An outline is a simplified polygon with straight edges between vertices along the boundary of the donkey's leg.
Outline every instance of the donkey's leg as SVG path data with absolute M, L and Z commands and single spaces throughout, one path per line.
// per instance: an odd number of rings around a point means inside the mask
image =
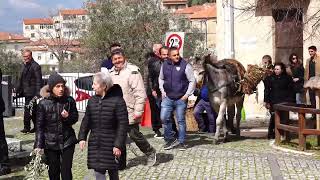
M 235 104 L 230 104 L 232 105 L 228 105 L 227 110 L 227 117 L 226 124 L 227 122 L 227 127 L 231 133 L 235 134 L 236 132 L 234 126 L 235 109 Z
M 243 107 L 244 97 L 242 97 L 236 104 L 237 109 L 236 116 L 236 134 L 239 138 L 240 136 L 240 127 L 241 115 L 241 111 Z
M 220 129 L 223 124 L 224 117 L 226 109 L 226 104 L 227 103 L 223 102 L 219 105 L 220 104 L 215 104 L 214 107 L 215 111 L 218 112 L 218 116 L 216 120 L 216 131 L 214 137 L 213 143 L 216 144 L 219 138 L 220 133 Z
M 223 142 L 227 142 L 228 136 L 227 120 L 228 119 L 223 119 L 222 125 L 223 127 Z

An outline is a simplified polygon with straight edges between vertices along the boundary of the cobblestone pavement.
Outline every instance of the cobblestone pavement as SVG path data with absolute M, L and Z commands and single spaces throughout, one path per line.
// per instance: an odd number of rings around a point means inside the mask
M 162 148 L 163 140 L 153 138 L 152 130 L 144 128 L 141 130 L 158 152 L 157 157 L 158 161 L 155 166 L 151 167 L 146 165 L 147 158 L 139 151 L 135 145 L 131 145 L 138 153 L 138 157 L 128 149 L 127 164 L 128 168 L 120 173 L 120 179 L 190 179 L 227 179 L 225 180 L 238 179 L 244 180 L 249 179 L 299 179 L 303 180 L 308 179 L 320 179 L 320 160 L 313 156 L 308 156 L 286 153 L 274 149 L 268 144 L 271 142 L 263 138 L 256 138 L 251 136 L 238 138 L 231 138 L 231 142 L 217 145 L 211 145 L 212 140 L 211 136 L 206 134 L 188 134 L 187 139 L 188 149 L 185 151 L 180 151 L 175 149 L 166 151 Z M 93 171 L 87 169 L 86 164 L 86 151 L 80 151 L 77 145 L 74 159 L 73 170 L 74 180 L 88 179 L 86 180 L 94 179 Z M 23 140 L 23 149 L 32 146 L 34 134 L 24 135 L 18 132 L 22 127 L 22 118 L 12 118 L 5 121 L 6 131 L 7 135 L 11 137 L 18 138 Z M 21 165 L 14 164 L 14 172 L 7 176 L 0 177 L 0 179 L 23 179 L 25 173 Z M 77 132 L 80 123 L 76 123 L 75 128 Z

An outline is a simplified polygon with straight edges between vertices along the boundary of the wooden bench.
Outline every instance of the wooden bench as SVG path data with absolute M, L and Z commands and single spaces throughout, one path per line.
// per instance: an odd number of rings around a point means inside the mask
M 303 151 L 304 150 L 306 150 L 306 136 L 309 135 L 317 135 L 318 144 L 319 146 L 320 138 L 320 129 L 310 129 L 306 128 L 306 121 L 305 114 L 316 114 L 316 115 L 320 114 L 320 109 L 315 109 L 310 106 L 306 105 L 299 105 L 291 103 L 281 103 L 279 104 L 275 104 L 273 107 L 275 111 L 275 141 L 277 145 L 279 145 L 281 140 L 281 137 L 280 132 L 283 131 L 286 139 L 290 141 L 290 132 L 294 132 L 298 134 L 299 142 L 299 149 Z M 289 118 L 289 112 L 294 112 L 298 113 L 298 126 L 295 126 Z M 317 127 L 319 127 L 319 124 L 317 124 Z M 317 123 L 319 123 L 318 120 Z M 283 119 L 280 118 L 282 117 Z

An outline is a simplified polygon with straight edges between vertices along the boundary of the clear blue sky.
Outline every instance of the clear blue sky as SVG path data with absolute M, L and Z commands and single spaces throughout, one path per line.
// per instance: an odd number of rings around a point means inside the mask
M 23 18 L 35 18 L 48 17 L 49 14 L 56 13 L 58 9 L 63 8 L 82 8 L 84 0 L 0 0 L 0 31 L 3 31 L 17 33 L 22 33 L 22 24 Z

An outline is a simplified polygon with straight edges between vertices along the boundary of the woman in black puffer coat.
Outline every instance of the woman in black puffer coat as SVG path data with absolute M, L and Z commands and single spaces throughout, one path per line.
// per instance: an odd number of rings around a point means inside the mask
M 264 80 L 266 81 L 265 85 L 265 96 L 264 94 L 265 99 L 264 100 L 266 107 L 270 111 L 271 115 L 268 132 L 268 137 L 269 139 L 273 139 L 275 135 L 274 129 L 275 127 L 275 120 L 273 106 L 274 104 L 286 102 L 294 102 L 294 95 L 292 90 L 293 86 L 293 82 L 292 77 L 291 77 L 286 73 L 285 66 L 283 63 L 275 63 L 274 68 L 274 73 L 270 76 L 269 76 Z
M 65 81 L 59 74 L 54 74 L 49 77 L 48 84 L 41 89 L 40 93 L 43 98 L 39 103 L 37 107 L 37 126 L 35 146 L 37 152 L 42 152 L 43 148 L 49 167 L 49 176 L 50 180 L 60 180 L 60 173 L 63 180 L 72 180 L 72 170 L 71 172 L 75 144 L 78 142 L 72 125 L 78 121 L 78 113 L 75 100 L 69 95 L 70 91 L 65 86 Z
M 87 164 L 89 169 L 95 169 L 96 180 L 105 179 L 105 173 L 108 169 L 108 173 L 111 180 L 115 180 L 119 179 L 118 170 L 124 169 L 126 164 L 126 151 L 125 144 L 128 128 L 128 114 L 125 102 L 122 96 L 122 91 L 120 85 L 113 85 L 111 77 L 108 73 L 97 73 L 94 77 L 93 85 L 96 95 L 91 98 L 90 99 L 87 106 L 85 115 L 82 121 L 79 134 L 80 148 L 84 149 L 89 131 L 91 132 L 88 141 L 88 160 Z

